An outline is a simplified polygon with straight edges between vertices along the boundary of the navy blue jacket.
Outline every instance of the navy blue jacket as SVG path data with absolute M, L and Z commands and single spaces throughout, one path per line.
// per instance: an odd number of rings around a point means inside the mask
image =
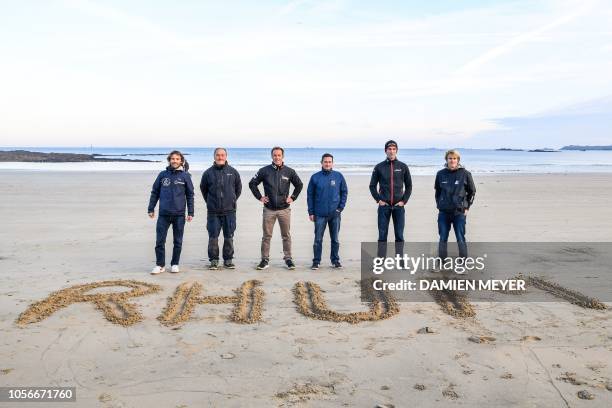
M 333 170 L 328 171 L 322 170 L 311 176 L 307 190 L 307 202 L 309 215 L 328 217 L 336 215 L 343 210 L 346 204 L 348 192 L 346 181 L 341 173 Z
M 180 168 L 175 170 L 170 165 L 164 171 L 160 172 L 153 184 L 148 209 L 149 213 L 153 212 L 159 199 L 159 215 L 166 216 L 181 215 L 185 216 L 185 208 L 187 207 L 189 217 L 194 215 L 194 187 L 189 173 L 184 171 Z
M 221 215 L 236 212 L 237 200 L 241 194 L 242 187 L 240 175 L 236 169 L 226 163 L 221 166 L 214 164 L 203 173 L 200 185 L 200 189 L 206 203 L 208 213 L 212 215 Z
M 434 186 L 435 190 L 435 196 L 438 210 L 446 212 L 461 211 L 470 208 L 475 198 L 476 188 L 471 173 L 464 168 L 460 167 L 453 171 L 445 167 L 437 173 Z

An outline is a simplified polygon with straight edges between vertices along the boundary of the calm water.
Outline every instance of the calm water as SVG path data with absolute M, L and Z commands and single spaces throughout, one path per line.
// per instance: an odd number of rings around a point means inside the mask
M 612 151 L 565 151 L 550 153 L 542 153 L 519 151 L 500 151 L 480 149 L 461 149 L 462 163 L 466 168 L 475 173 L 551 173 L 612 172 Z M 160 162 L 151 163 L 0 163 L 0 169 L 18 170 L 22 169 L 48 171 L 157 171 L 165 166 L 165 156 L 172 148 L 66 148 L 35 148 L 30 147 L 22 149 L 42 152 L 95 153 L 105 155 L 127 155 L 120 158 L 156 160 Z M 320 156 L 328 151 L 334 155 L 337 169 L 350 174 L 369 174 L 374 165 L 385 158 L 383 149 L 362 149 L 336 148 L 327 150 L 319 148 L 287 148 L 285 154 L 285 163 L 299 171 L 315 171 L 319 169 Z M 433 174 L 443 166 L 444 149 L 400 149 L 399 158 L 410 166 L 411 173 L 428 175 Z M 255 171 L 262 166 L 270 163 L 270 148 L 229 148 L 229 162 L 240 171 L 247 173 Z M 211 165 L 213 148 L 187 148 L 178 149 L 186 153 L 192 171 L 201 171 Z M 4 148 L 0 150 L 15 150 L 16 148 Z

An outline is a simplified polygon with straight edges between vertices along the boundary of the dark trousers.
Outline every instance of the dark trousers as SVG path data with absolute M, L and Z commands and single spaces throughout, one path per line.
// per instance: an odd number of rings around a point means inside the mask
M 444 259 L 448 256 L 447 247 L 448 239 L 451 227 L 453 228 L 458 245 L 459 253 L 460 257 L 468 257 L 466 239 L 465 241 L 466 225 L 466 216 L 463 211 L 459 211 L 449 212 L 440 211 L 438 215 L 438 227 L 440 239 L 439 240 L 438 253 L 440 258 Z
M 156 265 L 161 266 L 165 266 L 165 244 L 168 230 L 170 226 L 172 226 L 173 236 L 173 249 L 171 265 L 178 265 L 180 260 L 185 222 L 185 216 L 183 215 L 170 216 L 164 215 L 159 215 L 156 226 L 156 235 L 157 235 L 155 248 L 156 258 Z
M 315 225 L 315 237 L 313 247 L 314 256 L 313 263 L 319 264 L 321 261 L 323 237 L 327 226 L 329 226 L 329 232 L 331 243 L 331 253 L 330 258 L 332 263 L 339 262 L 339 233 L 341 220 L 341 216 L 339 213 L 331 217 L 315 216 L 314 227 Z
M 219 260 L 219 246 L 218 241 L 221 231 L 223 231 L 224 242 L 223 245 L 223 257 L 224 261 L 229 261 L 233 259 L 234 253 L 233 238 L 236 227 L 236 213 L 230 213 L 223 215 L 208 214 L 207 219 L 207 229 L 209 237 L 208 248 L 208 257 L 210 261 Z
M 392 218 L 394 227 L 395 241 L 395 251 L 397 255 L 403 253 L 405 217 L 405 208 L 402 206 L 394 206 L 386 205 L 378 207 L 378 229 L 379 233 L 378 240 L 378 256 L 386 256 L 388 230 L 390 221 Z

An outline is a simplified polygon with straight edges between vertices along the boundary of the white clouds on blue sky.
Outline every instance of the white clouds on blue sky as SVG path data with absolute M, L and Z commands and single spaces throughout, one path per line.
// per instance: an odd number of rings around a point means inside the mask
M 340 0 L 310 0 L 243 2 L 189 2 L 78 0 L 3 3 L 0 18 L 0 87 L 4 96 L 0 100 L 0 145 L 154 145 L 209 146 L 221 140 L 231 146 L 257 146 L 280 142 L 295 146 L 377 146 L 381 138 L 393 137 L 412 147 L 488 144 L 485 136 L 503 128 L 506 139 L 514 137 L 500 118 L 528 117 L 565 106 L 612 95 L 612 7 L 609 2 L 592 0 L 484 2 L 379 2 Z M 544 135 L 534 145 L 556 145 Z M 581 138 L 601 140 L 600 133 Z

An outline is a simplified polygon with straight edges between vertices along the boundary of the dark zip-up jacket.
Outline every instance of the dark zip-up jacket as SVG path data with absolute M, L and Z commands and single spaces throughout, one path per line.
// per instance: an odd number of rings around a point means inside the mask
M 412 190 L 412 181 L 408 166 L 404 163 L 396 159 L 392 161 L 387 159 L 377 164 L 373 170 L 369 186 L 371 194 L 376 202 L 381 200 L 390 205 L 394 205 L 401 200 L 405 205 L 410 197 Z
M 346 204 L 348 192 L 346 181 L 341 173 L 333 170 L 321 170 L 311 176 L 307 190 L 307 202 L 309 215 L 313 215 L 321 217 L 330 217 L 339 214 L 344 208 Z
M 464 168 L 460 167 L 453 171 L 445 167 L 437 173 L 434 186 L 435 190 L 435 197 L 438 209 L 445 212 L 462 211 L 470 208 L 475 198 L 476 188 L 471 173 Z
M 220 167 L 215 163 L 203 173 L 200 185 L 200 189 L 207 206 L 208 213 L 212 215 L 222 215 L 235 212 L 237 207 L 237 200 L 241 194 L 242 188 L 241 178 L 237 170 L 226 163 Z
M 265 204 L 265 207 L 274 210 L 284 209 L 290 206 L 285 200 L 289 197 L 296 201 L 303 187 L 303 183 L 293 169 L 284 165 L 276 166 L 273 162 L 272 164 L 261 168 L 249 182 L 249 187 L 256 199 L 260 200 L 262 196 L 259 190 L 258 185 L 263 182 L 264 186 L 264 194 L 269 198 L 269 202 Z M 293 194 L 289 194 L 291 183 L 294 187 Z
M 148 211 L 149 213 L 153 212 L 159 199 L 159 215 L 166 216 L 185 215 L 186 206 L 189 217 L 194 215 L 194 187 L 192 182 L 190 173 L 184 171 L 182 167 L 176 170 L 169 166 L 164 171 L 160 172 L 153 184 L 149 202 Z

